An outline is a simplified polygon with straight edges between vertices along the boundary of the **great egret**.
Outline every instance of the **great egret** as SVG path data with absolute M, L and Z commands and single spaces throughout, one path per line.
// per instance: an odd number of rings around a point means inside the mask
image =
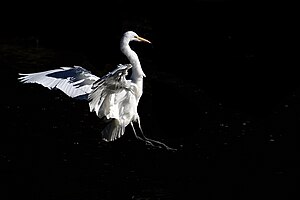
M 150 145 L 158 147 L 163 147 L 169 150 L 174 150 L 161 142 L 147 138 L 143 133 L 140 122 L 140 118 L 137 111 L 138 104 L 143 92 L 143 78 L 145 75 L 143 71 L 137 54 L 130 48 L 129 43 L 132 41 L 151 43 L 151 42 L 139 36 L 133 31 L 127 31 L 124 34 L 120 42 L 120 47 L 121 51 L 128 59 L 131 64 L 119 64 L 115 70 L 100 78 L 92 74 L 87 70 L 79 66 L 69 67 L 63 67 L 57 69 L 35 73 L 25 74 L 20 74 L 19 80 L 24 83 L 38 83 L 50 89 L 58 88 L 59 89 L 72 98 L 88 100 L 90 109 L 91 112 L 95 111 L 96 115 L 108 123 L 102 131 L 102 138 L 106 141 L 113 141 L 121 137 L 125 131 L 125 127 L 130 123 L 136 138 L 145 142 Z M 142 136 L 138 136 L 134 128 L 133 122 L 137 122 Z M 125 79 L 129 69 L 132 69 L 132 74 L 129 80 Z

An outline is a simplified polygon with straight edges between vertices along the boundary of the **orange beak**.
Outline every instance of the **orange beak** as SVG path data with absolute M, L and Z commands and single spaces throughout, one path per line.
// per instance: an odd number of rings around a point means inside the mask
M 151 44 L 152 43 L 148 40 L 138 36 L 135 37 L 139 40 L 139 41 L 144 42 Z

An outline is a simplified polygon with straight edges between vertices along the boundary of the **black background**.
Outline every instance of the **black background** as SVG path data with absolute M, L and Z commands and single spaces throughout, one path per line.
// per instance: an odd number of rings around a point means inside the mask
M 40 199 L 244 199 L 280 197 L 287 200 L 295 193 L 296 187 L 294 183 L 299 177 L 296 164 L 298 160 L 296 126 L 299 121 L 299 88 L 297 51 L 298 45 L 297 19 L 295 6 L 282 2 L 274 3 L 222 1 L 208 1 L 160 2 L 117 1 L 92 3 L 74 2 L 66 3 L 43 2 L 32 4 L 18 3 L 3 6 L 1 14 L 1 51 L 0 59 L 2 89 L 1 105 L 2 123 L 0 156 L 3 196 L 9 199 L 21 198 Z M 50 91 L 38 85 L 23 85 L 17 82 L 18 72 L 29 73 L 66 66 L 80 65 L 100 76 L 113 69 L 116 65 L 128 62 L 119 51 L 119 41 L 123 31 L 132 30 L 151 41 L 153 45 L 139 44 L 130 44 L 139 56 L 146 76 L 143 96 L 138 109 L 146 135 L 164 142 L 173 147 L 178 148 L 178 152 L 167 152 L 163 150 L 150 148 L 135 140 L 129 127 L 121 139 L 112 143 L 101 142 L 100 133 L 102 125 L 94 114 L 90 113 L 86 102 L 74 101 L 58 91 Z

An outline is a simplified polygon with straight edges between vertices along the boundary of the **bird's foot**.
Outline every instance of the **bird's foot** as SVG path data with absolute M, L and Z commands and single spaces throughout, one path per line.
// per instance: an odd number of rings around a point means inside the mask
M 173 152 L 177 151 L 177 149 L 166 146 L 166 149 L 169 151 L 173 151 Z
M 154 140 L 146 138 L 145 141 L 147 146 L 148 145 L 149 145 L 156 148 L 164 148 L 169 151 L 177 151 L 177 149 L 173 148 L 172 148 L 161 142 Z
M 148 145 L 154 147 L 156 146 L 151 142 L 146 140 L 145 142 L 147 146 Z
M 147 138 L 146 137 L 142 138 L 136 135 L 136 138 L 140 140 L 145 142 L 145 144 L 154 148 L 158 148 L 162 149 L 163 148 L 169 151 L 178 151 L 176 150 L 178 149 L 172 148 L 163 143 L 162 142 Z

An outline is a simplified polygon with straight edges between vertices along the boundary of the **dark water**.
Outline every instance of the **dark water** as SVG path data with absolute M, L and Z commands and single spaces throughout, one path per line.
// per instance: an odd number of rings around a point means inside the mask
M 1 199 L 59 199 L 239 199 L 276 198 L 288 199 L 297 192 L 295 182 L 299 177 L 296 127 L 299 123 L 299 83 L 295 69 L 296 61 L 290 46 L 295 41 L 292 23 L 293 11 L 281 18 L 266 6 L 256 4 L 242 5 L 226 2 L 193 1 L 193 4 L 179 5 L 168 9 L 168 14 L 164 14 L 162 6 L 153 15 L 154 5 L 150 6 L 149 10 L 129 13 L 122 11 L 113 17 L 99 12 L 89 12 L 79 5 L 75 9 L 55 8 L 57 15 L 53 16 L 41 8 L 26 17 L 20 17 L 3 25 L 0 42 L 1 90 L 1 122 L 0 147 Z M 18 72 L 35 72 L 65 66 L 80 65 L 100 76 L 121 62 L 127 62 L 118 51 L 119 38 L 125 29 L 131 29 L 153 42 L 152 47 L 141 44 L 131 45 L 139 54 L 146 75 L 143 95 L 139 107 L 143 128 L 147 136 L 164 142 L 179 150 L 174 152 L 151 148 L 136 140 L 129 126 L 122 138 L 112 143 L 101 142 L 100 133 L 103 126 L 94 113 L 90 113 L 87 103 L 70 99 L 58 91 L 51 91 L 34 84 L 23 85 L 17 82 Z M 43 22 L 36 23 L 37 13 Z M 287 8 L 278 6 L 279 11 L 283 12 Z M 125 2 L 118 1 L 120 9 Z M 185 9 L 189 12 L 185 15 L 181 12 Z

